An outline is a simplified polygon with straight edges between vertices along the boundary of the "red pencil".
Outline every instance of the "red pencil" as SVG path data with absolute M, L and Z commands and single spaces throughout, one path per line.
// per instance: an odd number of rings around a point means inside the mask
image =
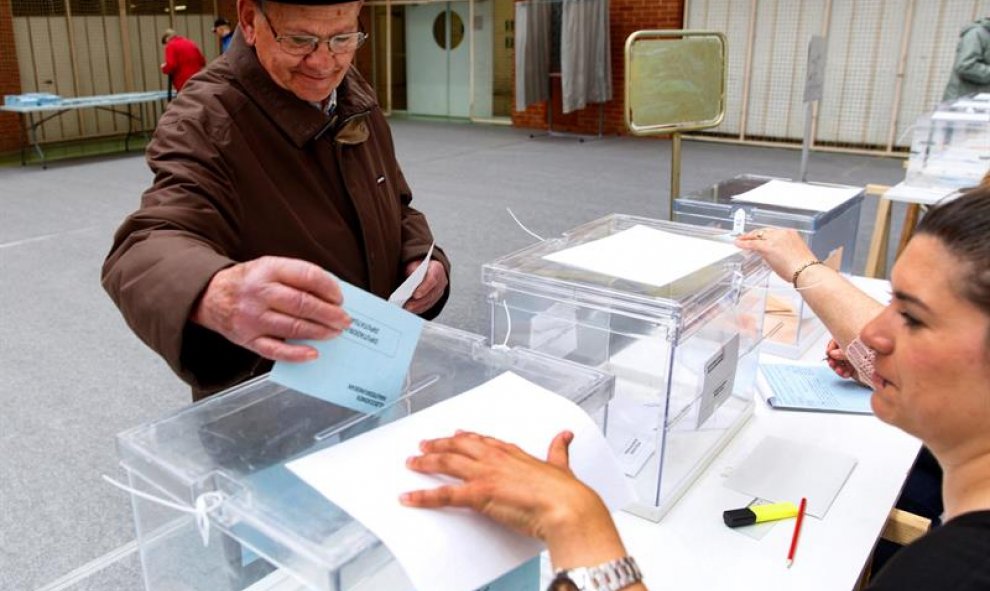
M 806 508 L 807 500 L 806 498 L 802 498 L 800 502 L 799 509 L 796 520 L 791 543 L 787 559 L 787 567 L 790 568 L 793 563 L 800 532 Z

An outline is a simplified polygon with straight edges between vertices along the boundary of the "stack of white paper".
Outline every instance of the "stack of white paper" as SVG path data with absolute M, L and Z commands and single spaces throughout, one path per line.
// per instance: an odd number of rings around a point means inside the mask
M 399 561 L 416 588 L 433 591 L 471 591 L 523 564 L 542 549 L 541 543 L 511 531 L 485 517 L 464 509 L 412 509 L 399 504 L 400 493 L 449 484 L 451 479 L 418 474 L 405 468 L 406 458 L 419 454 L 418 445 L 421 440 L 452 435 L 459 429 L 477 432 L 511 442 L 533 455 L 545 459 L 550 442 L 559 431 L 570 430 L 576 435 L 569 449 L 573 473 L 599 493 L 611 509 L 620 508 L 633 500 L 632 492 L 607 442 L 586 413 L 573 403 L 514 374 L 506 373 L 458 396 L 344 442 L 287 464 L 290 470 L 377 535 Z

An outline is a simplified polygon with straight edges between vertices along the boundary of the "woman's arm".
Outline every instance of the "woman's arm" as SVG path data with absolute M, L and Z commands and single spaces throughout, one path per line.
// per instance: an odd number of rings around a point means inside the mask
M 883 305 L 852 284 L 838 272 L 822 264 L 804 265 L 817 259 L 796 231 L 771 228 L 767 228 L 741 235 L 736 241 L 737 247 L 759 253 L 778 276 L 790 283 L 796 271 L 800 270 L 796 283 L 803 298 L 822 321 L 833 337 L 843 349 L 858 336 L 863 327 L 883 310 Z

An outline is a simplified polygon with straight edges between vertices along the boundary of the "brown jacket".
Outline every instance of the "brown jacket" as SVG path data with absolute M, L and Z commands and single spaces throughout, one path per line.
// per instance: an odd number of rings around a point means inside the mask
M 322 266 L 346 281 L 386 298 L 402 281 L 405 263 L 424 257 L 433 239 L 425 217 L 410 206 L 411 194 L 395 157 L 391 134 L 370 87 L 353 68 L 338 89 L 338 106 L 333 118 L 275 84 L 258 62 L 255 52 L 237 33 L 229 51 L 195 76 L 162 116 L 146 155 L 156 179 L 142 197 L 140 208 L 122 223 L 103 268 L 102 283 L 137 336 L 166 359 L 175 372 L 193 387 L 194 400 L 269 370 L 272 363 L 187 320 L 192 308 L 214 274 L 222 268 L 265 255 L 301 258 Z M 449 261 L 436 249 L 433 256 L 442 262 L 449 275 Z M 448 295 L 424 316 L 436 317 Z

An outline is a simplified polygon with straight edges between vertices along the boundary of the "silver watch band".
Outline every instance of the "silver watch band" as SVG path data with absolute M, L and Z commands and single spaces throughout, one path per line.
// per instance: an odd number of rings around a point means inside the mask
M 630 555 L 592 567 L 580 567 L 555 571 L 555 582 L 564 579 L 569 581 L 580 591 L 619 591 L 642 580 L 642 574 L 635 561 Z

